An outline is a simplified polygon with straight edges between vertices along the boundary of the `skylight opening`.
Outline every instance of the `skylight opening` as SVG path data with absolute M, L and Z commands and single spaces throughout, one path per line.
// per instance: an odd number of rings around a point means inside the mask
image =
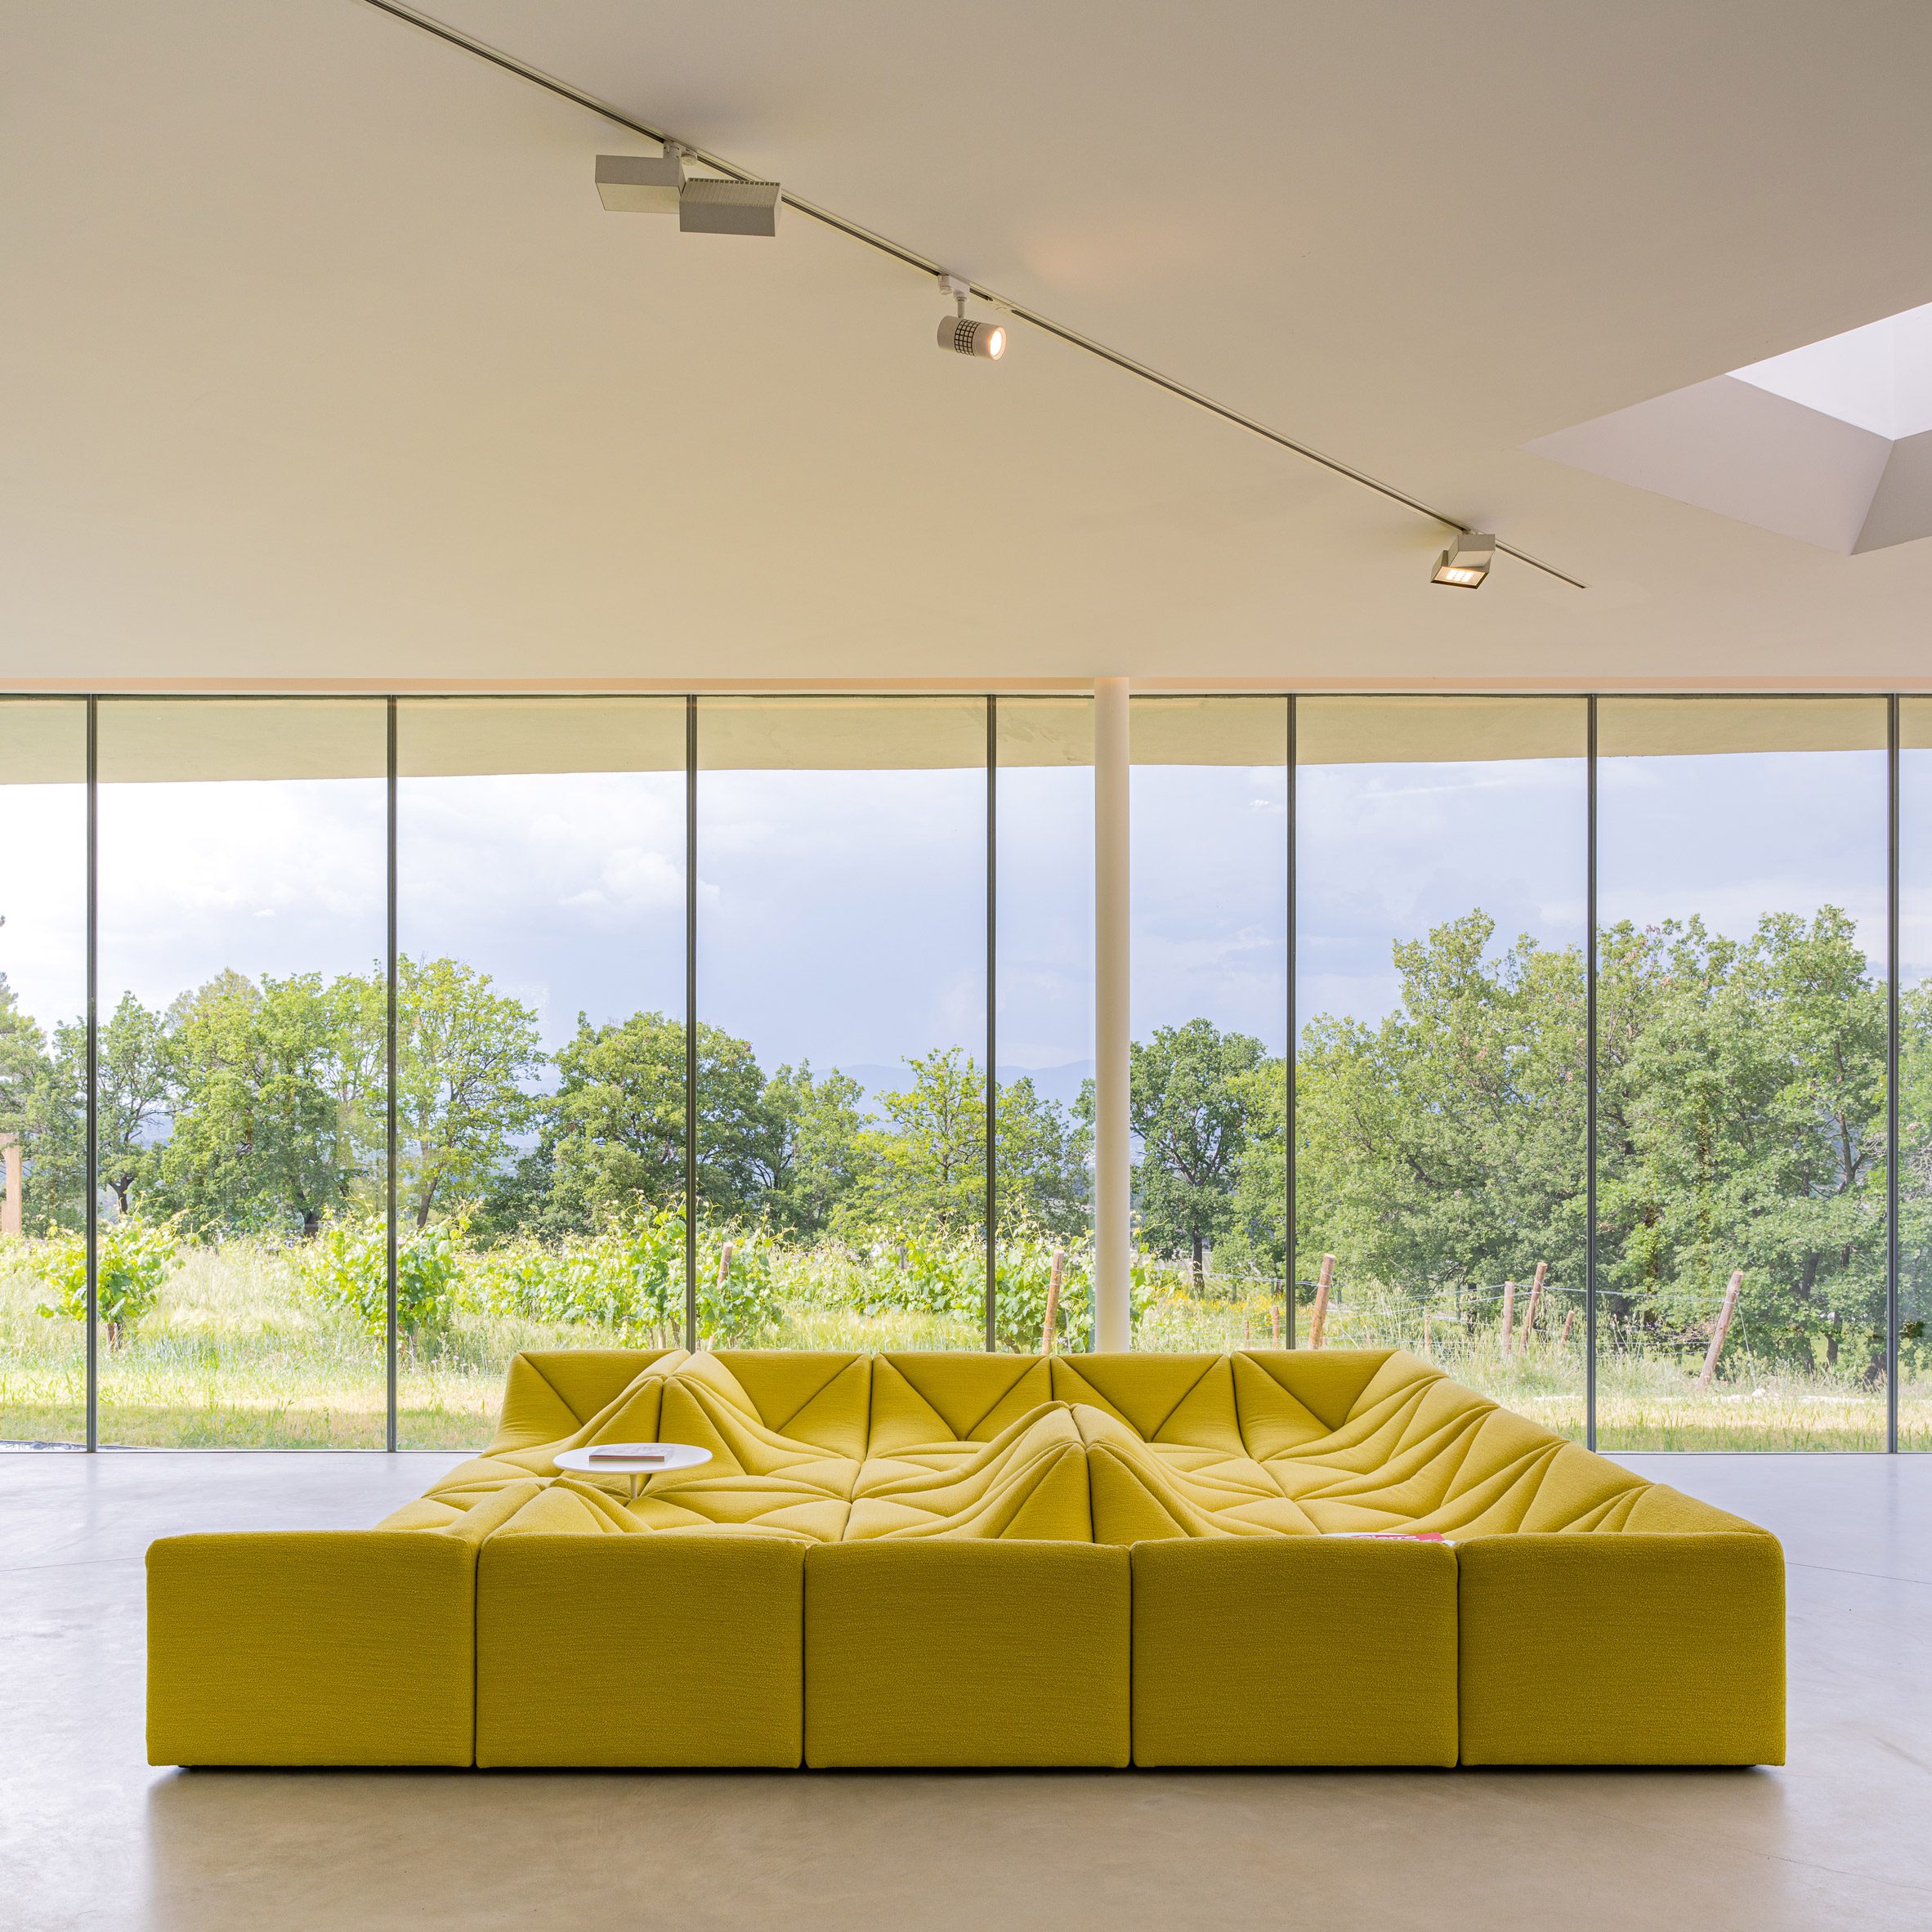
M 1932 429 L 1932 304 L 1927 304 L 1731 372 L 1738 379 L 1894 441 Z

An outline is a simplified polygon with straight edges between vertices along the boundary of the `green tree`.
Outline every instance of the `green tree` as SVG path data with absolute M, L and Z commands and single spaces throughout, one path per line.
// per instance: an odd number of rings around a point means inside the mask
M 1734 1269 L 1745 1275 L 1740 1307 L 1751 1348 L 1787 1362 L 1836 1366 L 1849 1340 L 1867 1380 L 1882 1380 L 1885 1354 L 1883 1181 L 1886 1007 L 1849 915 L 1827 906 L 1812 919 L 1768 915 L 1746 941 L 1711 933 L 1700 919 L 1607 929 L 1601 943 L 1599 1269 L 1612 1319 L 1667 1339 L 1708 1322 Z
M 1885 1004 L 1849 916 L 1828 906 L 1813 918 L 1770 915 L 1742 940 L 1711 933 L 1700 920 L 1607 928 L 1599 937 L 1599 1273 L 1608 1348 L 1635 1342 L 1699 1351 L 1733 1269 L 1743 1272 L 1740 1341 L 1757 1357 L 1804 1369 L 1849 1362 L 1867 1380 L 1883 1374 Z M 1579 948 L 1541 949 L 1526 938 L 1496 953 L 1490 919 L 1478 911 L 1393 949 L 1402 987 L 1398 1008 L 1375 1025 L 1324 1017 L 1304 1029 L 1298 1098 L 1299 1250 L 1335 1251 L 1344 1270 L 1437 1307 L 1550 1262 L 1554 1283 L 1581 1286 L 1584 1237 L 1584 961 Z M 1932 1138 L 1932 1008 L 1907 995 L 1901 1102 L 1907 1152 Z M 1931 1232 L 1932 1205 L 1907 1190 L 1907 1249 Z
M 552 1217 L 557 1225 L 587 1230 L 611 1214 L 655 1210 L 681 1205 L 684 1192 L 685 1026 L 658 1013 L 640 1013 L 623 1022 L 594 1026 L 580 1014 L 577 1035 L 556 1053 L 560 1084 L 549 1110 L 542 1154 L 553 1176 Z M 729 1219 L 752 1212 L 772 1171 L 771 1121 L 763 1103 L 764 1080 L 749 1044 L 701 1022 L 697 1034 L 698 1183 L 700 1198 L 718 1216 Z
M 985 1119 L 986 1096 L 983 1076 L 971 1056 L 956 1046 L 906 1058 L 912 1079 L 905 1088 L 879 1096 L 880 1115 L 861 1137 L 865 1164 L 863 1187 L 849 1201 L 847 1222 L 927 1227 L 949 1235 L 984 1223 L 986 1207 Z
M 369 1178 L 366 1147 L 373 1109 L 366 1090 L 372 1057 L 364 1040 L 366 999 L 351 986 L 327 986 L 317 973 L 252 981 L 226 971 L 175 1003 L 168 1013 L 168 1061 L 177 1110 L 159 1161 L 161 1190 L 195 1230 L 292 1228 L 308 1237 Z
M 123 1216 L 134 1212 L 136 1192 L 154 1184 L 160 1158 L 159 1140 L 170 1114 L 171 1081 L 165 1018 L 127 992 L 98 1031 L 96 1067 L 97 1178 Z M 50 1137 L 58 1143 L 62 1168 L 72 1172 L 77 1192 L 84 1190 L 86 1031 L 83 1022 L 59 1026 L 56 1033 L 56 1079 L 64 1098 L 63 1117 Z
M 417 1229 L 425 1229 L 438 1203 L 482 1193 L 501 1166 L 514 1137 L 535 1119 L 538 1104 L 525 1082 L 543 1062 L 536 1014 L 523 1003 L 494 991 L 490 976 L 449 958 L 418 962 L 405 955 L 398 959 L 397 1117 L 400 1145 L 399 1192 Z M 360 1093 L 367 1085 L 357 1079 L 350 1084 Z
M 947 1237 L 965 1236 L 983 1228 L 986 1217 L 986 1088 L 984 1071 L 964 1049 L 952 1047 L 906 1060 L 911 1080 L 902 1089 L 879 1096 L 879 1112 L 861 1136 L 862 1161 L 857 1184 L 847 1198 L 842 1223 L 854 1234 L 877 1228 L 924 1228 Z M 1025 1076 L 1001 1083 L 995 1098 L 995 1126 L 999 1214 L 1002 1228 L 1028 1225 L 1071 1237 L 1085 1228 L 1086 1136 L 1062 1107 L 1040 1098 Z
M 1129 1116 L 1142 1149 L 1136 1176 L 1143 1240 L 1157 1254 L 1187 1254 L 1197 1293 L 1204 1284 L 1205 1249 L 1237 1226 L 1237 1195 L 1245 1154 L 1259 1109 L 1255 1075 L 1267 1060 L 1262 1042 L 1250 1035 L 1222 1032 L 1205 1018 L 1196 1018 L 1178 1027 L 1158 1027 L 1151 1040 L 1131 1044 Z
M 42 1102 L 42 1090 L 49 1070 L 46 1038 L 41 1028 L 19 1004 L 18 999 L 3 973 L 0 973 L 0 1129 L 25 1135 L 34 1127 Z
M 1003 1243 L 1008 1230 L 1024 1225 L 1070 1241 L 1086 1233 L 1089 1226 L 1091 1192 L 1087 1165 L 1091 1149 L 1091 1132 L 1058 1103 L 1040 1096 L 1030 1076 L 1023 1076 L 1001 1080 L 995 1104 L 997 1198 Z
M 79 1220 L 84 1190 L 84 1092 L 75 1071 L 65 1064 L 58 1046 L 51 1056 L 42 1030 L 23 1008 L 4 974 L 0 973 L 0 1130 L 18 1136 L 23 1161 L 23 1226 L 74 1225 Z
M 1549 1261 L 1555 1281 L 1582 1284 L 1585 996 L 1582 956 L 1575 950 L 1542 950 L 1528 937 L 1493 955 L 1494 921 L 1478 910 L 1392 950 L 1402 988 L 1399 1006 L 1375 1025 L 1324 1015 L 1304 1030 L 1298 1085 L 1298 1254 L 1335 1251 L 1348 1272 L 1400 1286 L 1429 1304 L 1445 1296 L 1460 1307 L 1465 1290 L 1529 1274 L 1536 1261 Z
M 811 1237 L 828 1228 L 839 1209 L 862 1183 L 868 1162 L 863 1091 L 856 1080 L 836 1070 L 815 1077 L 808 1061 L 794 1067 L 781 1066 L 763 1090 L 763 1104 L 767 1117 L 770 1167 L 767 1178 L 765 1204 L 775 1225 L 789 1232 Z

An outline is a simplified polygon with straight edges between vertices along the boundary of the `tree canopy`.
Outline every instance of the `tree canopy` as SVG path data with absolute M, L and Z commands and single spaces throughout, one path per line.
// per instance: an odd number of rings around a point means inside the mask
M 1598 1261 L 1604 1317 L 1667 1340 L 1693 1337 L 1741 1270 L 1743 1317 L 1760 1353 L 1881 1374 L 1884 1361 L 1886 1000 L 1848 915 L 1828 906 L 1810 918 L 1776 914 L 1738 938 L 1694 920 L 1605 928 L 1599 943 Z M 1585 1254 L 1585 964 L 1581 948 L 1503 941 L 1478 910 L 1393 947 L 1399 997 L 1379 1020 L 1318 1016 L 1303 1028 L 1296 1080 L 1296 1255 L 1336 1254 L 1343 1279 L 1375 1284 L 1420 1308 L 1458 1312 L 1544 1262 L 1557 1286 L 1581 1287 Z M 388 988 L 378 970 L 362 974 L 218 975 L 159 1010 L 127 994 L 102 1018 L 97 1043 L 98 1179 L 105 1213 L 177 1219 L 188 1236 L 244 1230 L 310 1240 L 340 1215 L 381 1205 L 387 1135 Z M 396 991 L 397 1197 L 417 1231 L 463 1216 L 476 1237 L 591 1232 L 682 1208 L 686 1116 L 684 1022 L 654 1010 L 592 1022 L 547 1056 L 534 1011 L 477 969 L 450 959 L 399 959 Z M 697 1187 L 709 1222 L 865 1246 L 884 1231 L 968 1237 L 986 1215 L 986 1071 L 959 1047 L 912 1056 L 885 1092 L 803 1061 L 765 1071 L 749 1041 L 704 1023 L 696 1037 Z M 1140 1246 L 1187 1268 L 1199 1290 L 1228 1275 L 1280 1280 L 1286 1265 L 1287 1067 L 1258 1039 L 1196 1018 L 1133 1044 L 1130 1102 Z M 24 1141 L 29 1224 L 77 1226 L 83 1209 L 86 1037 L 78 1023 L 43 1035 L 0 977 L 0 1128 Z M 1003 1228 L 1064 1241 L 1088 1223 L 1092 1098 L 1067 1111 L 1019 1076 L 998 1085 L 995 1162 Z M 1909 1309 L 1932 1287 L 1932 986 L 1901 993 L 1902 1244 Z

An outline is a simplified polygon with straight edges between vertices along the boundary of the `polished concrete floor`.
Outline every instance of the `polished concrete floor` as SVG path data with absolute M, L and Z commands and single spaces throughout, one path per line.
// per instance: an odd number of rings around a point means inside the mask
M 1629 1457 L 1630 1465 L 1770 1525 L 1791 1557 L 1791 1762 L 1780 1772 L 683 1774 L 152 1771 L 142 1760 L 142 1550 L 153 1536 L 189 1528 L 360 1526 L 423 1487 L 450 1457 L 124 1452 L 0 1456 L 0 1925 L 16 1932 L 142 1926 L 183 1932 L 328 1928 L 657 1928 L 913 1929 L 1332 1926 L 1782 1932 L 1782 1929 L 1932 1927 L 1932 1458 Z M 1067 1668 L 1078 1668 L 1079 1632 L 1067 1633 Z

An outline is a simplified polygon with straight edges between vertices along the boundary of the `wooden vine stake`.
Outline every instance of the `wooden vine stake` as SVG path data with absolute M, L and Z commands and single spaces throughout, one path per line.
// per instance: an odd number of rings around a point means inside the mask
M 1506 1355 L 1513 1353 L 1514 1339 L 1514 1308 L 1516 1285 L 1514 1281 L 1508 1281 L 1504 1285 L 1499 1330 L 1499 1338 L 1503 1352 Z
M 1559 1347 L 1568 1348 L 1578 1311 L 1573 1306 L 1567 1312 L 1559 1340 Z
M 1064 1247 L 1056 1247 L 1053 1253 L 1043 1332 L 1042 1353 L 1050 1355 L 1053 1351 L 1058 1309 L 1063 1280 L 1067 1252 Z
M 1527 1309 L 1522 1326 L 1521 1339 L 1522 1344 L 1526 1349 L 1532 1337 L 1543 1294 L 1549 1265 L 1546 1261 L 1539 1261 L 1536 1267 Z
M 1332 1254 L 1323 1254 L 1318 1272 L 1316 1296 L 1311 1316 L 1309 1344 L 1310 1348 L 1320 1348 L 1322 1344 L 1335 1259 Z
M 727 1285 L 735 1258 L 736 1245 L 728 1240 L 721 1247 L 717 1281 L 721 1290 Z
M 1715 1375 L 1722 1349 L 1734 1316 L 1743 1276 L 1742 1270 L 1734 1270 L 1729 1278 L 1702 1368 L 1695 1385 L 1699 1393 L 1707 1389 Z

